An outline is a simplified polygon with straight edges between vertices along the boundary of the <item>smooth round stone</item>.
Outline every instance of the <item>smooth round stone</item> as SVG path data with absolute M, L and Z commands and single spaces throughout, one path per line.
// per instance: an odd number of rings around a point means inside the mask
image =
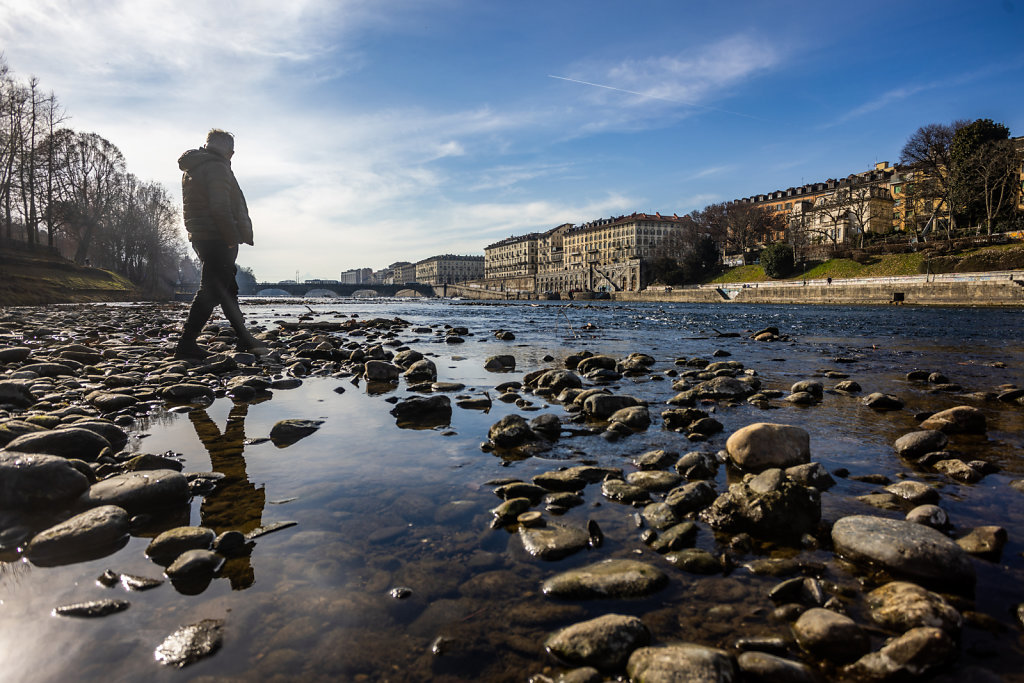
M 933 504 L 927 504 L 916 507 L 906 514 L 907 521 L 925 525 L 940 530 L 949 526 L 949 519 L 947 513 L 938 506 Z
M 695 644 L 685 643 L 656 647 L 643 647 L 636 650 L 630 655 L 626 669 L 631 681 L 639 683 L 650 682 L 687 681 L 697 683 L 723 683 L 736 680 L 737 673 L 734 659 L 727 651 Z
M 813 656 L 836 662 L 851 662 L 869 651 L 869 639 L 862 629 L 850 618 L 824 608 L 813 608 L 804 612 L 793 625 L 793 632 L 800 647 Z
M 896 440 L 894 445 L 897 455 L 904 458 L 913 459 L 920 457 L 928 453 L 943 450 L 948 442 L 948 437 L 943 432 L 936 430 L 920 430 L 903 435 Z
M 93 420 L 81 420 L 72 424 L 70 428 L 81 429 L 85 429 L 94 432 L 107 440 L 113 450 L 118 451 L 124 448 L 127 443 L 129 438 L 126 431 L 112 422 L 98 418 Z M 67 427 L 63 427 L 60 429 L 67 429 Z
M 195 383 L 182 383 L 172 385 L 163 389 L 161 393 L 162 397 L 169 401 L 181 403 L 191 403 L 199 401 L 205 402 L 214 400 L 215 397 L 213 389 L 207 385 Z
M 661 589 L 667 584 L 668 578 L 660 569 L 649 564 L 634 560 L 609 559 L 599 563 L 561 573 L 550 578 L 542 584 L 542 591 L 546 596 L 565 599 L 614 598 L 637 597 L 648 595 Z
M 940 629 L 931 627 L 917 627 L 886 643 L 879 651 L 868 653 L 853 664 L 845 668 L 843 672 L 854 680 L 887 681 L 916 680 L 934 669 L 941 669 L 952 657 L 958 647 L 950 636 Z M 969 674 L 962 673 L 956 680 L 975 681 L 980 679 Z
M 640 619 L 634 616 L 608 614 L 591 620 L 571 625 L 555 633 L 546 640 L 545 646 L 548 651 L 563 661 L 575 666 L 588 665 L 603 669 L 617 669 L 625 664 L 633 651 L 650 641 L 650 632 Z
M 742 428 L 733 433 L 727 440 L 726 449 L 733 464 L 746 471 L 759 471 L 770 468 L 785 468 L 810 462 L 809 433 L 802 428 L 789 425 L 766 423 L 756 423 Z
M 963 621 L 960 613 L 939 595 L 913 583 L 900 581 L 895 581 L 884 585 L 868 593 L 866 597 L 872 621 L 892 632 L 902 633 L 916 627 L 937 627 L 953 635 L 961 629 Z
M 0 509 L 14 509 L 38 507 L 69 500 L 80 495 L 89 488 L 89 479 L 66 459 L 58 456 L 43 454 L 19 453 L 0 451 Z
M 718 560 L 706 550 L 694 548 L 688 548 L 680 551 L 669 553 L 665 559 L 674 566 L 680 569 L 691 573 L 705 575 L 718 574 L 722 572 L 722 566 Z
M 682 476 L 673 472 L 661 471 L 637 471 L 629 474 L 626 479 L 627 483 L 654 492 L 663 491 L 667 491 L 679 485 L 683 480 Z
M 36 397 L 30 388 L 21 382 L 13 381 L 0 381 L 0 404 L 11 404 L 23 408 L 27 408 L 36 402 Z
M 317 431 L 325 420 L 287 419 L 278 421 L 271 429 L 270 438 L 274 445 L 281 448 L 291 445 Z
M 901 410 L 905 405 L 903 400 L 893 395 L 876 392 L 870 394 L 862 400 L 864 405 L 875 410 L 882 411 L 890 411 Z
M 109 441 L 95 432 L 87 429 L 75 427 L 64 427 L 57 429 L 27 434 L 17 437 L 5 446 L 8 451 L 24 453 L 41 453 L 68 458 L 74 458 L 90 462 L 96 460 L 102 450 L 111 446 Z
M 89 402 L 102 412 L 105 413 L 115 412 L 132 406 L 138 403 L 138 399 L 131 395 L 106 392 L 98 392 L 88 398 Z
M 87 507 L 93 507 L 101 505 L 117 505 L 131 512 L 141 511 L 183 504 L 188 501 L 190 495 L 187 478 L 180 472 L 165 469 L 147 471 L 131 472 L 106 479 L 93 485 L 81 497 L 80 502 Z
M 155 559 L 173 560 L 186 551 L 194 549 L 209 549 L 215 538 L 214 530 L 204 527 L 183 526 L 170 529 L 161 533 L 149 543 L 145 551 L 146 555 Z
M 625 503 L 629 503 L 645 501 L 649 499 L 648 491 L 640 487 L 628 484 L 624 481 L 617 479 L 610 479 L 602 483 L 601 490 L 603 495 L 611 500 Z
M 836 552 L 849 560 L 877 565 L 895 574 L 929 583 L 966 591 L 973 587 L 975 580 L 975 570 L 968 554 L 953 541 L 934 529 L 907 521 L 860 515 L 844 517 L 835 523 L 831 533 Z
M 644 507 L 641 514 L 645 522 L 654 529 L 659 530 L 666 529 L 679 523 L 681 519 L 672 507 L 666 503 L 662 502 L 656 502 Z
M 550 524 L 543 527 L 534 528 L 520 527 L 519 534 L 525 550 L 532 556 L 545 560 L 557 560 L 568 556 L 588 546 L 590 539 L 590 535 L 585 529 L 555 524 Z
M 630 429 L 639 431 L 647 428 L 651 423 L 651 417 L 647 406 L 634 406 L 621 409 L 612 414 L 609 418 L 609 422 L 622 424 Z
M 212 551 L 203 549 L 193 549 L 182 553 L 165 571 L 166 575 L 173 579 L 186 579 L 211 576 L 217 571 L 223 562 L 223 558 Z
M 36 535 L 27 546 L 26 551 L 32 561 L 43 560 L 51 560 L 62 557 L 69 557 L 115 545 L 126 537 L 129 531 L 129 517 L 125 510 L 117 506 L 107 505 L 88 510 L 43 531 Z
M 672 526 L 659 533 L 650 543 L 650 547 L 657 552 L 662 553 L 681 549 L 692 544 L 697 533 L 697 527 L 694 522 L 686 520 Z
M 937 503 L 939 499 L 939 494 L 937 490 L 930 486 L 922 482 L 909 480 L 905 480 L 885 486 L 885 490 L 914 505 L 933 504 Z
M 766 653 L 754 651 L 748 651 L 739 655 L 737 663 L 742 674 L 742 680 L 752 683 L 819 683 L 820 679 L 816 672 L 805 664 Z
M 987 429 L 986 416 L 979 410 L 971 406 L 957 406 L 952 408 L 936 413 L 921 423 L 920 428 L 925 429 L 932 429 L 941 431 L 947 434 L 968 433 L 973 434 L 984 434 Z

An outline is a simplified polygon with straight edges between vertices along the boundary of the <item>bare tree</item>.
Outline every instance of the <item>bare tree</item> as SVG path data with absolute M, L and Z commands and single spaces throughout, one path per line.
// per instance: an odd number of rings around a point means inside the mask
M 121 198 L 125 168 L 124 157 L 115 145 L 95 133 L 78 133 L 65 128 L 56 132 L 53 139 L 58 171 L 56 181 L 58 202 L 57 213 L 64 226 L 78 240 L 74 260 L 80 264 L 87 258 L 95 236 L 104 229 L 104 224 Z
M 957 131 L 967 125 L 968 121 L 958 120 L 950 124 L 929 124 L 921 127 L 910 136 L 901 151 L 900 163 L 911 168 L 918 174 L 913 183 L 913 192 L 908 191 L 908 200 L 923 203 L 930 203 L 928 226 L 933 224 L 941 208 L 945 208 L 947 217 L 946 228 L 948 238 L 952 236 L 952 231 L 955 227 L 954 206 L 956 195 L 955 179 L 952 173 L 951 147 Z
M 995 219 L 1012 201 L 1016 194 L 1016 183 L 1017 155 L 1012 140 L 997 140 L 984 143 L 962 162 L 958 171 L 965 181 L 976 186 L 981 191 L 985 214 L 986 234 L 991 236 Z

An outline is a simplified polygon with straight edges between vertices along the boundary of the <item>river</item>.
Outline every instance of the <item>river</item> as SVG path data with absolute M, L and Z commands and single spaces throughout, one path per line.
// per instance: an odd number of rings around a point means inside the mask
M 780 306 L 334 299 L 245 302 L 248 320 L 273 328 L 276 321 L 400 318 L 413 324 L 398 338 L 434 359 L 440 380 L 466 384 L 461 394 L 498 396 L 493 387 L 543 367 L 559 367 L 568 354 L 583 350 L 620 357 L 642 351 L 657 360 L 649 374 L 617 381 L 611 389 L 650 402 L 653 426 L 613 442 L 598 435 L 563 437 L 547 454 L 509 461 L 481 449 L 489 426 L 508 413 L 567 415 L 560 405 L 525 393 L 526 409 L 496 401 L 488 412 L 455 408 L 450 425 L 418 430 L 397 428 L 388 400 L 409 395 L 404 382 L 385 392 L 339 377 L 305 377 L 299 388 L 275 391 L 272 399 L 236 404 L 226 397 L 190 411 L 158 410 L 134 425 L 130 451 L 181 454 L 187 471 L 215 470 L 228 476 L 224 487 L 192 503 L 187 523 L 244 531 L 284 520 L 297 525 L 258 538 L 251 556 L 229 560 L 221 575 L 198 595 L 181 595 L 169 584 L 126 596 L 132 608 L 100 620 L 51 617 L 55 605 L 107 597 L 114 591 L 95 583 L 104 570 L 158 577 L 162 570 L 143 555 L 150 538 L 133 538 L 123 549 L 102 559 L 58 567 L 37 567 L 23 558 L 0 563 L 0 679 L 25 681 L 94 680 L 524 680 L 537 672 L 555 676 L 561 668 L 543 649 L 544 638 L 559 628 L 608 612 L 641 616 L 659 643 L 685 641 L 729 648 L 739 636 L 788 635 L 788 626 L 772 619 L 768 592 L 779 580 L 745 571 L 741 563 L 762 555 L 799 557 L 825 565 L 824 579 L 856 588 L 859 580 L 827 549 L 762 546 L 739 558 L 740 566 L 727 574 L 700 576 L 673 568 L 641 541 L 632 507 L 603 499 L 599 486 L 587 486 L 584 505 L 570 509 L 556 521 L 584 527 L 592 519 L 603 529 L 604 544 L 551 563 L 528 556 L 514 531 L 491 528 L 491 509 L 500 502 L 487 482 L 511 477 L 527 481 L 535 474 L 583 462 L 632 470 L 630 459 L 654 448 L 718 451 L 734 430 L 757 421 L 798 425 L 810 432 L 812 457 L 831 471 L 913 478 L 936 486 L 958 537 L 976 525 L 1000 525 L 1010 537 L 999 561 L 973 560 L 979 577 L 975 601 L 957 606 L 971 614 L 962 636 L 958 666 L 979 665 L 1012 677 L 1024 669 L 1017 605 L 1024 602 L 1024 494 L 1008 484 L 1024 476 L 1024 405 L 930 391 L 929 385 L 905 379 L 911 369 L 940 372 L 969 392 L 995 392 L 1000 385 L 1024 386 L 1024 309 Z M 841 372 L 864 387 L 860 396 L 828 392 L 818 405 L 798 406 L 777 399 L 766 409 L 747 404 L 717 408 L 713 415 L 726 429 L 703 444 L 662 428 L 659 416 L 671 396 L 676 359 L 708 357 L 719 350 L 758 374 L 764 388 L 785 390 L 798 380 L 815 379 L 831 388 Z M 979 407 L 989 420 L 987 435 L 958 442 L 957 449 L 1000 468 L 975 484 L 958 483 L 934 472 L 916 471 L 893 455 L 893 440 L 916 427 L 915 414 L 966 404 Z M 557 572 L 614 556 L 647 560 L 670 573 L 670 585 L 649 599 L 555 602 L 540 594 L 539 583 Z M 153 649 L 177 627 L 209 618 L 226 621 L 222 650 L 180 671 L 156 665 Z M 822 494 L 822 518 L 830 522 L 850 513 L 903 517 L 856 500 L 879 487 L 848 477 L 836 477 L 837 485 Z M 289 418 L 324 420 L 316 433 L 281 449 L 266 438 L 275 422 Z M 907 403 L 903 410 L 882 414 L 862 406 L 862 396 L 877 391 L 897 395 Z M 729 542 L 700 523 L 696 546 L 721 556 Z M 498 353 L 515 356 L 515 372 L 488 372 L 483 360 Z M 749 332 L 775 325 L 789 341 L 755 342 Z M 468 328 L 463 344 L 446 343 L 443 325 Z M 723 492 L 732 476 L 722 467 L 714 483 Z M 389 595 L 396 586 L 412 589 L 405 600 Z M 512 342 L 494 338 L 500 328 L 515 333 Z

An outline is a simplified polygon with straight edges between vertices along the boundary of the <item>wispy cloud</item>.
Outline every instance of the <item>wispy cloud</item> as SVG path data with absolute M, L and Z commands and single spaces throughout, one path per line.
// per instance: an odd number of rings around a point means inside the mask
M 736 165 L 721 165 L 702 169 L 688 176 L 686 180 L 693 180 L 730 172 L 736 169 Z
M 833 121 L 822 124 L 819 128 L 825 129 L 841 125 L 870 114 L 884 110 L 894 104 L 932 90 L 944 89 L 953 90 L 968 84 L 1010 71 L 1015 71 L 1024 67 L 1024 56 L 1013 59 L 1005 60 L 944 78 L 921 83 L 911 83 L 892 88 L 854 108 Z
M 593 98 L 606 106 L 633 108 L 650 105 L 653 100 L 669 105 L 697 108 L 750 118 L 756 118 L 749 114 L 721 108 L 711 103 L 727 94 L 730 89 L 761 71 L 775 66 L 781 60 L 777 50 L 768 43 L 743 35 L 736 35 L 709 45 L 696 46 L 686 53 L 627 60 L 615 63 L 582 63 L 573 68 L 569 75 L 554 75 L 550 77 L 594 88 Z

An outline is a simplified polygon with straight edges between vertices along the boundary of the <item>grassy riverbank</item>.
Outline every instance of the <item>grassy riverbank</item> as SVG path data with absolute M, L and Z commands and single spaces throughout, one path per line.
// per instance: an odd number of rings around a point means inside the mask
M 810 266 L 807 270 L 796 273 L 788 280 L 821 279 L 830 277 L 834 279 L 846 279 L 916 275 L 926 273 L 979 272 L 1024 269 L 1024 246 L 1012 244 L 969 249 L 953 254 L 942 254 L 926 251 L 904 254 L 873 255 L 858 261 L 850 259 L 834 259 Z M 716 284 L 745 283 L 771 281 L 759 265 L 748 265 L 728 269 L 708 282 Z
M 116 301 L 137 299 L 139 295 L 134 285 L 124 277 L 112 272 L 95 268 L 82 267 L 53 254 L 42 252 L 6 251 L 0 254 L 0 306 L 35 305 L 53 303 L 74 303 L 100 301 Z

